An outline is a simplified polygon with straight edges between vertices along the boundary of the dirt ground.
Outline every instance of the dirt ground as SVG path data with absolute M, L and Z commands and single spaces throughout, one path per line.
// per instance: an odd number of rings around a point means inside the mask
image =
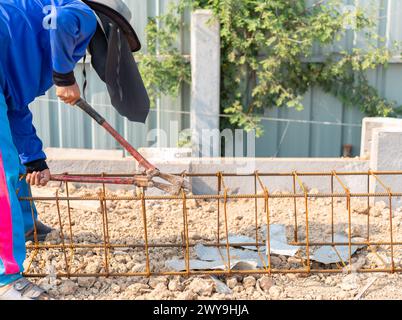
M 215 281 L 209 276 L 185 277 L 178 276 L 158 277 L 84 278 L 56 279 L 53 274 L 65 271 L 65 257 L 60 250 L 40 250 L 36 257 L 31 250 L 27 257 L 34 258 L 29 271 L 35 273 L 51 273 L 50 277 L 33 280 L 47 289 L 56 299 L 84 299 L 88 300 L 119 299 L 305 299 L 313 300 L 332 299 L 369 299 L 401 299 L 402 274 L 378 273 L 369 272 L 365 273 L 317 274 L 284 274 L 218 277 L 230 289 L 231 293 L 220 293 Z M 182 202 L 148 200 L 147 205 L 147 220 L 149 243 L 181 244 L 183 227 Z M 71 212 L 71 234 L 68 227 L 69 223 L 66 202 L 61 202 L 60 209 L 64 235 L 68 244 L 71 236 L 75 244 L 98 244 L 103 242 L 103 230 L 102 217 L 96 201 L 85 204 L 77 202 Z M 144 228 L 140 201 L 108 201 L 107 205 L 110 243 L 115 244 L 144 243 Z M 331 198 L 310 198 L 309 203 L 309 240 L 322 242 L 331 240 L 332 228 L 335 233 L 348 234 L 348 212 L 344 198 L 335 199 L 333 219 L 331 213 Z M 217 240 L 217 201 L 187 200 L 189 236 L 193 243 L 209 243 Z M 255 200 L 230 200 L 227 206 L 228 226 L 229 234 L 243 235 L 256 238 Z M 143 249 L 118 248 L 110 251 L 109 272 L 145 272 L 145 253 Z M 352 269 L 360 268 L 371 269 L 389 267 L 391 260 L 391 246 L 377 245 L 359 250 L 352 258 Z M 369 212 L 370 241 L 390 241 L 390 216 L 386 198 L 371 207 Z M 293 239 L 295 222 L 293 199 L 269 199 L 270 223 L 286 225 L 288 241 Z M 90 273 L 105 272 L 103 249 L 75 249 L 72 258 L 72 270 Z M 363 241 L 367 238 L 368 224 L 367 199 L 352 199 L 351 231 L 354 239 Z M 57 229 L 45 240 L 47 244 L 61 243 L 59 219 L 55 202 L 37 202 L 40 219 Z M 151 271 L 168 271 L 165 262 L 172 259 L 184 259 L 183 248 L 150 248 Z M 299 269 L 304 266 L 298 258 L 272 255 L 272 266 L 278 269 Z M 306 231 L 306 219 L 304 199 L 297 199 L 298 238 L 304 242 Z M 393 210 L 392 224 L 394 241 L 402 241 L 402 209 Z M 264 199 L 257 201 L 257 230 L 260 237 L 267 218 L 264 208 Z M 71 188 L 69 194 L 73 196 L 93 196 L 98 191 L 81 188 Z M 393 245 L 395 268 L 402 268 L 402 247 Z M 345 265 L 335 265 L 325 266 L 312 261 L 312 267 L 320 269 L 347 268 L 349 263 L 345 260 Z M 221 237 L 226 236 L 222 203 L 220 226 Z M 133 191 L 112 191 L 108 195 L 131 196 Z M 46 188 L 47 194 L 54 194 L 55 188 Z M 33 193 L 43 196 L 43 189 Z M 306 256 L 304 247 L 300 256 Z M 310 193 L 319 192 L 313 188 Z M 195 257 L 192 249 L 190 257 Z M 29 258 L 25 266 L 29 266 Z

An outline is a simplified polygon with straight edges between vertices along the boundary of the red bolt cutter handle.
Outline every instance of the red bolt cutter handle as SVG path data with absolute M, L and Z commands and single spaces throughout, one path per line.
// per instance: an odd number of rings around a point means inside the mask
M 158 169 L 147 160 L 124 138 L 107 122 L 105 118 L 100 115 L 89 103 L 82 99 L 81 99 L 76 102 L 76 106 L 77 106 L 85 112 L 113 136 L 116 141 L 120 143 L 121 146 L 135 158 L 142 167 L 148 171 L 154 171 Z

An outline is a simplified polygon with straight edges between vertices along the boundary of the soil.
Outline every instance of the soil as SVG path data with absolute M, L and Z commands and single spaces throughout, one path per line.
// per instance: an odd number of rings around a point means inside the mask
M 312 261 L 312 268 L 325 269 L 343 268 L 344 272 L 339 274 L 320 273 L 307 275 L 299 273 L 264 275 L 224 276 L 213 279 L 209 276 L 194 276 L 190 277 L 176 276 L 152 277 L 98 277 L 57 279 L 53 276 L 57 272 L 65 272 L 65 257 L 60 249 L 39 250 L 35 257 L 33 251 L 28 251 L 28 257 L 34 257 L 29 272 L 52 274 L 44 279 L 32 279 L 48 290 L 51 295 L 58 299 L 84 299 L 88 300 L 117 299 L 184 299 L 188 300 L 219 299 L 307 299 L 311 300 L 332 299 L 338 300 L 355 299 L 361 295 L 361 299 L 401 299 L 402 274 L 347 272 L 350 263 L 325 266 Z M 146 214 L 149 243 L 182 244 L 183 226 L 182 202 L 175 200 L 162 201 L 148 200 Z M 92 201 L 81 207 L 78 201 L 71 210 L 71 231 L 66 202 L 60 202 L 60 212 L 64 235 L 68 245 L 71 235 L 74 243 L 87 244 L 101 244 L 104 238 L 103 224 L 98 202 Z M 331 241 L 332 232 L 348 235 L 348 212 L 344 198 L 335 199 L 333 218 L 331 212 L 331 198 L 310 198 L 308 203 L 309 241 Z M 390 212 L 386 198 L 367 209 L 367 199 L 351 199 L 351 236 L 362 241 L 367 239 L 369 229 L 371 241 L 390 241 Z M 144 243 L 144 224 L 140 201 L 107 201 L 110 243 L 115 244 Z M 257 224 L 254 200 L 230 200 L 227 205 L 227 223 L 229 234 L 243 235 L 255 238 L 257 229 L 258 236 L 263 239 L 262 227 L 267 224 L 267 216 L 264 210 L 264 200 L 260 198 L 257 202 Z M 218 201 L 196 200 L 187 200 L 189 238 L 192 243 L 211 243 L 217 240 L 218 212 Z M 109 272 L 144 272 L 146 267 L 146 255 L 143 249 L 118 248 L 110 251 Z M 361 248 L 352 258 L 352 270 L 360 268 L 371 269 L 389 267 L 391 262 L 391 248 L 388 244 Z M 90 250 L 75 248 L 73 256 L 67 251 L 72 266 L 71 270 L 95 274 L 105 272 L 103 247 Z M 271 198 L 268 202 L 270 223 L 286 225 L 288 242 L 294 240 L 295 227 L 294 200 Z M 46 240 L 47 244 L 61 244 L 59 217 L 55 201 L 37 202 L 40 220 L 56 229 Z M 184 249 L 175 247 L 150 248 L 150 267 L 153 272 L 169 271 L 164 263 L 169 259 L 184 259 Z M 272 255 L 273 268 L 287 269 L 304 268 L 299 258 Z M 306 241 L 306 216 L 304 199 L 297 199 L 298 241 Z M 392 214 L 393 241 L 402 241 L 402 209 L 394 209 Z M 71 187 L 69 191 L 71 196 L 94 196 L 101 190 Z M 394 264 L 396 268 L 402 267 L 402 246 L 393 245 Z M 225 237 L 225 216 L 222 203 L 220 209 L 220 230 L 221 240 Z M 121 196 L 133 196 L 133 191 L 108 191 L 108 195 Z M 217 283 L 224 283 L 232 293 L 223 293 Z M 48 187 L 45 191 L 54 195 L 55 188 Z M 301 256 L 307 255 L 303 247 Z M 190 256 L 194 258 L 194 252 L 191 248 Z M 367 284 L 372 284 L 364 291 Z M 310 193 L 319 192 L 313 189 Z M 64 189 L 60 195 L 66 194 Z

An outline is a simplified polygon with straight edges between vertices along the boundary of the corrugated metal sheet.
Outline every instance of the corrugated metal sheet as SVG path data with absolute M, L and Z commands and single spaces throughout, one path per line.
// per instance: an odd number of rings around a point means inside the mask
M 280 120 L 263 120 L 266 135 L 257 140 L 257 156 L 300 157 L 336 157 L 341 155 L 343 144 L 353 144 L 353 153 L 357 155 L 360 148 L 360 124 L 364 115 L 355 108 L 346 108 L 338 100 L 316 88 L 312 88 L 304 98 L 305 111 L 300 112 L 290 109 L 274 109 L 265 113 L 268 119 L 274 118 Z M 61 147 L 113 149 L 119 147 L 102 130 L 79 111 L 58 102 L 52 90 L 48 95 L 37 100 L 32 106 L 36 127 L 46 146 Z M 180 129 L 189 128 L 190 118 L 187 112 L 190 110 L 190 91 L 188 87 L 183 88 L 182 95 L 176 99 L 162 97 L 158 105 L 158 109 L 153 111 L 146 125 L 128 123 L 111 108 L 105 87 L 91 69 L 89 75 L 88 99 L 136 147 L 153 145 L 154 141 L 147 141 L 147 133 L 156 128 L 160 128 L 169 134 L 171 120 L 176 121 Z M 378 29 L 380 34 L 387 37 L 388 41 L 397 40 L 402 41 L 402 0 L 392 0 L 370 1 L 366 0 L 344 0 L 347 5 L 377 3 Z M 385 69 L 381 68 L 369 75 L 371 83 L 376 86 L 385 97 L 395 100 L 402 105 L 402 63 L 397 61 Z M 127 3 L 133 11 L 133 23 L 144 45 L 145 43 L 145 28 L 148 18 L 164 12 L 170 0 L 128 0 Z M 329 48 L 321 49 L 317 47 L 317 55 L 322 50 L 333 50 L 363 45 L 359 36 L 350 31 L 346 38 Z M 189 29 L 182 32 L 181 45 L 183 54 L 190 54 L 190 40 Z M 176 146 L 176 142 L 167 140 L 169 146 Z M 191 17 L 187 15 L 183 18 L 189 23 Z M 78 80 L 81 72 L 77 71 Z
M 284 121 L 264 120 L 263 123 L 266 130 L 265 136 L 257 140 L 257 152 L 259 156 L 297 157 L 337 157 L 342 155 L 342 145 L 347 144 L 353 144 L 353 155 L 358 155 L 360 150 L 361 121 L 364 116 L 358 109 L 345 107 L 342 103 L 332 96 L 324 93 L 318 88 L 312 88 L 306 95 L 304 99 L 305 108 L 301 113 L 291 109 L 274 109 L 266 112 L 266 118 L 272 118 L 289 119 L 289 122 Z M 376 13 L 378 20 L 378 28 L 379 34 L 386 38 L 390 44 L 395 40 L 402 41 L 402 0 L 383 0 L 379 1 L 361 0 L 346 0 L 345 5 L 365 5 Z M 383 96 L 402 104 L 402 63 L 399 59 L 391 63 L 387 69 L 381 68 L 368 74 L 370 83 L 376 87 Z M 339 43 L 335 44 L 330 48 L 323 49 L 317 48 L 317 56 L 321 50 L 330 50 L 349 49 L 355 46 L 363 47 L 362 36 L 349 31 L 347 36 Z

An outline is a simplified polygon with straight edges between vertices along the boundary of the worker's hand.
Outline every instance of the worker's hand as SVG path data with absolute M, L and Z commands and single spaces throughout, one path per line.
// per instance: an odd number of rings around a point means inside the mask
M 56 86 L 56 94 L 61 100 L 67 104 L 73 105 L 80 99 L 81 95 L 79 86 L 75 83 L 75 84 L 71 86 L 63 87 Z
M 34 186 L 46 186 L 47 184 L 50 180 L 51 174 L 49 169 L 46 169 L 46 170 L 39 172 L 28 173 L 26 177 L 26 181 L 29 185 Z

